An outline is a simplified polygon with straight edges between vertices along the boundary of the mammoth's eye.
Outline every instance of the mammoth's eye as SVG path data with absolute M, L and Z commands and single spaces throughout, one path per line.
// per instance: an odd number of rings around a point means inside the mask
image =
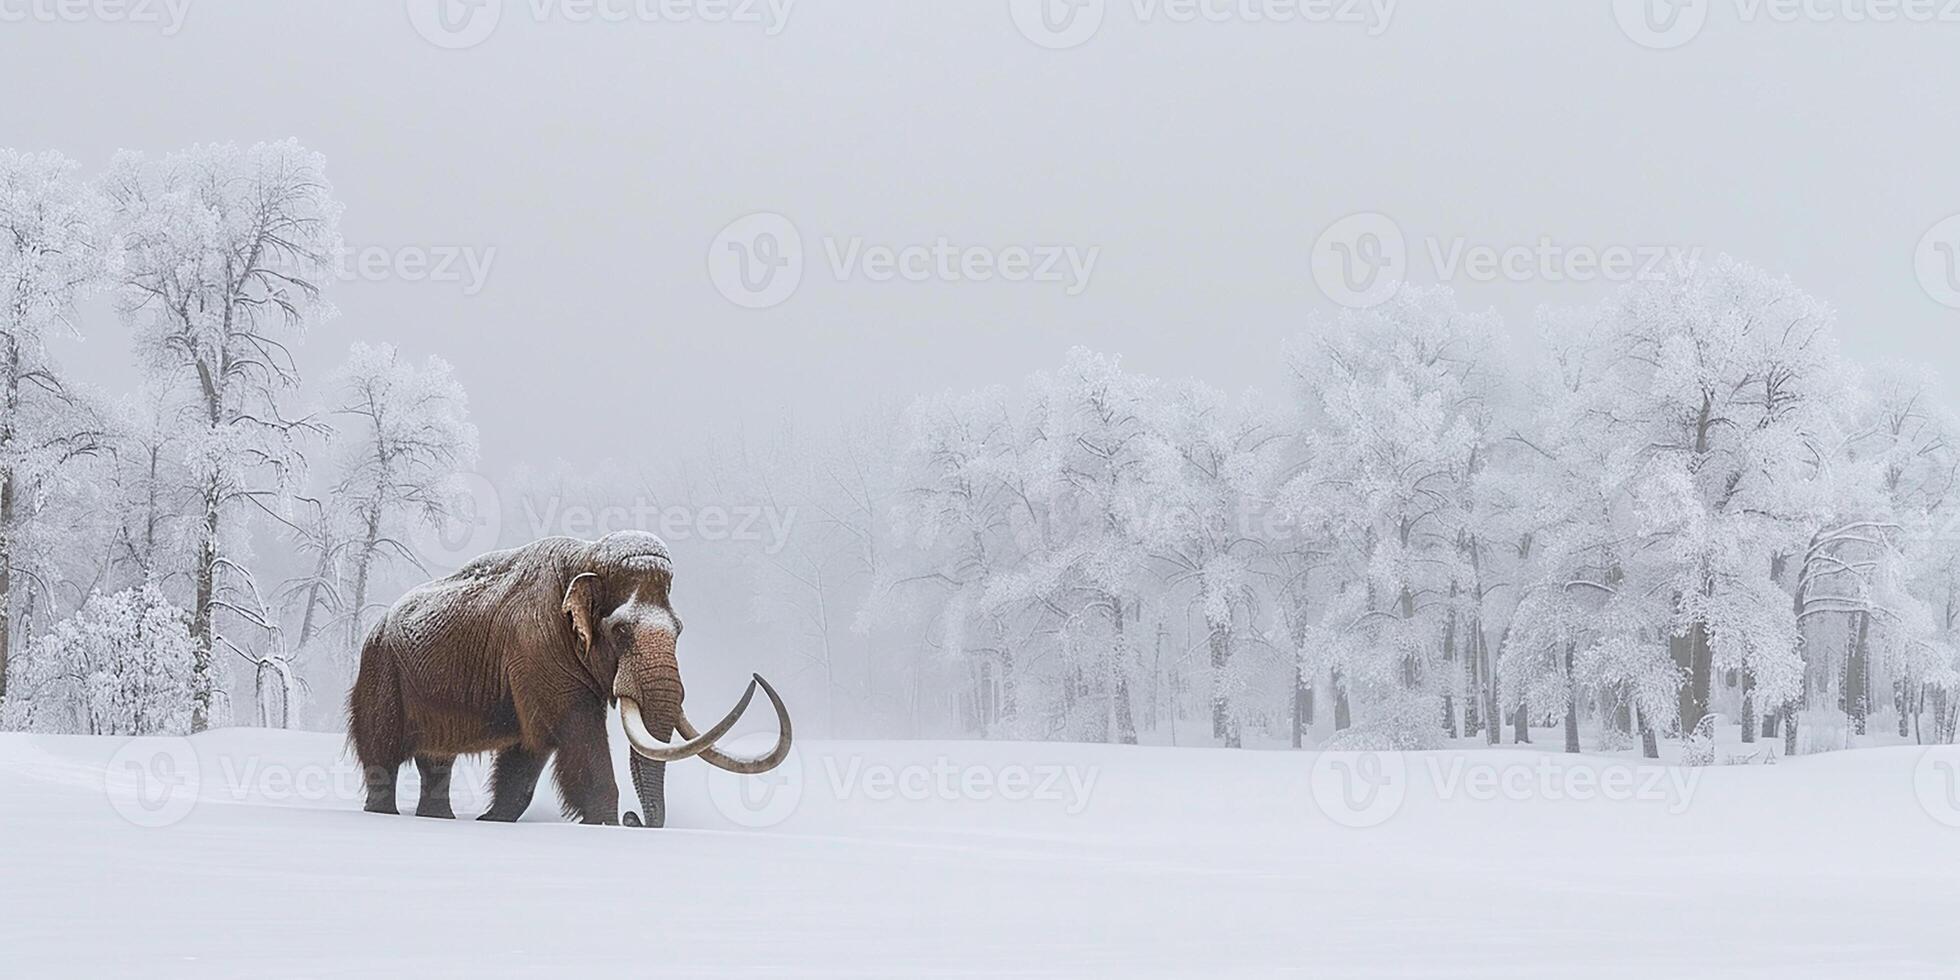
M 628 624 L 622 621 L 614 624 L 611 628 L 612 635 L 616 641 L 624 642 L 630 637 L 630 629 Z

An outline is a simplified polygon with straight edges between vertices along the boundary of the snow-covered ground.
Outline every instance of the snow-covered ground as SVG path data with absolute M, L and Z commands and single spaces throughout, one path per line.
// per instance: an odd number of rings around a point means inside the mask
M 597 967 L 619 976 L 1119 976 L 1896 977 L 1960 976 L 1960 749 L 1881 749 L 1804 757 L 1772 766 L 1643 769 L 1637 760 L 1500 750 L 1368 755 L 968 742 L 803 742 L 794 765 L 761 780 L 713 779 L 696 763 L 673 767 L 668 830 L 581 827 L 559 823 L 548 786 L 519 826 L 358 813 L 358 784 L 337 736 L 226 729 L 189 740 L 0 735 L 0 974 L 8 976 L 552 976 Z M 482 806 L 480 765 L 457 776 L 457 812 Z

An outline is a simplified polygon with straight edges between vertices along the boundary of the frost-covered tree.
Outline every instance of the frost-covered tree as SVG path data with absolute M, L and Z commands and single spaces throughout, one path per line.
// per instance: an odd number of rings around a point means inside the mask
M 1205 384 L 1185 382 L 1165 386 L 1152 405 L 1145 444 L 1144 533 L 1147 545 L 1169 569 L 1168 581 L 1174 586 L 1192 586 L 1204 626 L 1211 670 L 1210 709 L 1213 737 L 1226 746 L 1240 745 L 1242 722 L 1238 708 L 1257 688 L 1258 666 L 1281 667 L 1296 675 L 1294 655 L 1276 664 L 1267 645 L 1247 642 L 1259 616 L 1256 564 L 1267 557 L 1266 502 L 1281 462 L 1279 433 L 1255 395 L 1236 400 Z
M 46 476 L 52 468 L 92 445 L 96 434 L 67 425 L 35 426 L 61 414 L 70 394 L 47 359 L 44 341 L 52 332 L 72 331 L 75 299 L 101 282 L 113 267 L 114 254 L 102 199 L 78 177 L 78 165 L 58 153 L 27 153 L 0 148 L 0 703 L 6 700 L 9 652 L 13 634 L 15 554 L 25 486 Z
M 1954 652 L 1943 625 L 1941 558 L 1954 544 L 1937 533 L 1939 519 L 1950 507 L 1960 468 L 1952 441 L 1956 421 L 1937 400 L 1938 381 L 1924 370 L 1889 363 L 1868 375 L 1865 397 L 1836 469 L 1843 475 L 1833 519 L 1813 534 L 1799 618 L 1849 616 L 1847 649 L 1835 676 L 1852 732 L 1864 735 L 1868 715 L 1878 703 L 1874 681 L 1889 677 L 1898 735 L 1913 736 L 1912 721 L 1926 685 L 1950 690 L 1954 679 Z
M 1464 313 L 1446 288 L 1406 289 L 1381 306 L 1322 324 L 1291 347 L 1288 358 L 1300 386 L 1304 462 L 1279 490 L 1278 505 L 1293 521 L 1330 541 L 1329 591 L 1319 625 L 1338 716 L 1346 713 L 1342 702 L 1364 690 L 1378 703 L 1373 734 L 1397 745 L 1421 744 L 1440 735 L 1441 695 L 1455 685 L 1455 669 L 1444 668 L 1444 635 L 1469 574 L 1462 545 L 1472 510 L 1471 486 L 1486 439 L 1488 350 L 1498 321 L 1494 314 Z
M 183 734 L 190 730 L 192 705 L 190 690 L 195 654 L 186 614 L 168 601 L 160 587 L 152 583 L 111 594 L 94 593 L 75 615 L 56 624 L 27 647 L 22 678 L 27 695 L 8 707 L 8 726 L 37 731 L 111 735 Z
M 155 159 L 132 153 L 119 154 L 104 182 L 126 243 L 122 288 L 125 312 L 139 325 L 138 351 L 163 385 L 184 385 L 193 395 L 184 423 L 190 487 L 197 499 L 191 612 L 197 649 L 192 685 L 193 729 L 201 730 L 213 720 L 215 681 L 214 653 L 221 645 L 240 649 L 220 628 L 220 611 L 263 629 L 266 613 L 240 605 L 248 572 L 226 552 L 241 547 L 245 524 L 253 510 L 276 512 L 281 497 L 297 485 L 303 460 L 298 443 L 318 427 L 286 417 L 281 403 L 297 385 L 300 375 L 280 332 L 296 335 L 333 311 L 320 297 L 331 277 L 341 207 L 333 196 L 319 155 L 289 142 L 203 145 Z
M 1132 689 L 1138 661 L 1136 646 L 1146 560 L 1144 524 L 1151 503 L 1142 466 L 1150 426 L 1146 414 L 1157 389 L 1156 381 L 1124 370 L 1118 359 L 1079 348 L 1069 351 L 1059 371 L 1038 373 L 1027 381 L 1028 405 L 1007 490 L 1024 504 L 1027 519 L 1021 527 L 1025 558 L 1019 569 L 996 580 L 987 601 L 995 607 L 1013 610 L 1033 626 L 1058 663 L 1061 726 L 1081 737 L 1134 744 L 1137 740 Z
M 1021 628 L 988 598 L 996 583 L 1021 561 L 1025 539 L 1017 530 L 1030 528 L 1038 516 L 1037 503 L 1020 491 L 1018 446 L 1022 442 L 1007 389 L 991 388 L 969 394 L 948 393 L 921 398 L 905 412 L 906 437 L 897 497 L 888 517 L 898 556 L 872 586 L 860 617 L 882 622 L 912 622 L 930 659 L 920 674 L 931 679 L 958 678 L 959 698 L 972 728 L 984 733 L 1021 733 L 1023 664 L 1018 656 Z
M 1506 535 L 1520 543 L 1513 552 L 1519 597 L 1504 636 L 1498 672 L 1522 725 L 1532 711 L 1563 714 L 1566 751 L 1579 752 L 1579 716 L 1588 698 L 1603 705 L 1613 717 L 1610 727 L 1627 734 L 1638 730 L 1646 755 L 1657 756 L 1657 736 L 1675 712 L 1679 673 L 1668 654 L 1669 606 L 1653 599 L 1655 580 L 1667 571 L 1630 527 L 1636 515 L 1627 494 L 1613 409 L 1612 370 L 1617 353 L 1596 328 L 1591 310 L 1541 314 L 1538 360 L 1527 368 L 1525 410 L 1514 413 L 1497 445 L 1501 458 L 1486 486 L 1505 515 Z
M 1674 607 L 1670 649 L 1684 676 L 1678 700 L 1678 728 L 1690 732 L 1710 710 L 1713 677 L 1732 671 L 1745 679 L 1751 703 L 1780 707 L 1800 697 L 1803 668 L 1792 611 L 1773 576 L 1782 557 L 1806 547 L 1806 519 L 1826 507 L 1832 492 L 1826 464 L 1842 433 L 1852 403 L 1848 377 L 1837 357 L 1831 310 L 1787 282 L 1724 256 L 1711 261 L 1674 267 L 1662 278 L 1629 286 L 1595 315 L 1600 341 L 1615 353 L 1608 366 L 1608 436 L 1620 447 L 1611 471 L 1622 474 L 1643 541 L 1665 567 L 1657 589 Z
M 332 506 L 347 514 L 353 524 L 340 552 L 352 579 L 344 651 L 350 663 L 359 650 L 373 573 L 390 561 L 416 562 L 415 555 L 404 539 L 409 521 L 435 522 L 445 518 L 447 499 L 442 490 L 455 475 L 476 465 L 478 432 L 469 419 L 467 395 L 447 362 L 432 356 L 419 365 L 402 358 L 393 345 L 356 344 L 335 379 L 335 416 L 349 423 L 341 440 L 340 471 L 332 493 Z M 334 535 L 328 532 L 318 545 L 323 561 L 336 552 Z

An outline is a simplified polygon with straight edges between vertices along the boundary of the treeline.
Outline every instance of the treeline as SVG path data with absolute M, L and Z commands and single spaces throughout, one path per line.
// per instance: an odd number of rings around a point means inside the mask
M 355 346 L 317 404 L 299 405 L 302 379 L 289 345 L 334 311 L 323 295 L 332 278 L 340 213 L 320 157 L 291 142 L 201 146 L 159 157 L 125 152 L 93 178 L 60 154 L 0 151 L 0 627 L 0 726 L 91 733 L 185 732 L 235 720 L 285 726 L 304 682 L 294 665 L 312 660 L 315 686 L 332 686 L 373 599 L 369 584 L 381 569 L 413 560 L 403 529 L 443 509 L 442 482 L 475 461 L 476 440 L 463 391 L 440 360 L 410 364 L 390 347 Z M 114 398 L 74 382 L 48 354 L 49 338 L 77 331 L 76 304 L 91 293 L 108 293 L 129 328 L 143 383 L 138 391 Z M 253 704 L 233 705 L 233 677 L 248 676 Z M 265 574 L 298 561 L 300 575 Z
M 1950 743 L 1956 727 L 1954 627 L 1960 603 L 1953 421 L 1934 379 L 1907 366 L 1859 369 L 1839 355 L 1833 312 L 1788 282 L 1724 257 L 1637 283 L 1597 307 L 1541 313 L 1535 342 L 1505 352 L 1497 315 L 1459 310 L 1447 289 L 1406 289 L 1380 307 L 1313 323 L 1283 352 L 1292 384 L 1279 398 L 1230 397 L 1200 383 L 1146 378 L 1086 350 L 1014 387 L 923 399 L 912 407 L 883 525 L 892 543 L 867 588 L 859 628 L 896 627 L 919 670 L 945 686 L 960 730 L 1001 737 L 1414 747 L 1465 737 L 1529 741 L 1532 726 L 1557 726 L 1568 752 L 1684 739 L 1690 756 L 1711 757 L 1720 719 L 1744 742 L 1774 737 L 1788 753 L 1846 746 L 1882 720 L 1892 737 Z
M 1712 759 L 1717 740 L 1772 741 L 1790 753 L 1887 740 L 1954 741 L 1960 541 L 1954 423 L 1935 380 L 1908 366 L 1856 366 L 1839 353 L 1834 312 L 1788 282 L 1726 257 L 1667 269 L 1590 308 L 1541 312 L 1531 342 L 1514 342 L 1496 314 L 1461 311 L 1449 290 L 1406 288 L 1378 307 L 1311 322 L 1277 355 L 1290 381 L 1279 392 L 1231 395 L 1197 381 L 1148 377 L 1084 349 L 1014 385 L 936 395 L 821 431 L 800 420 L 762 438 L 717 438 L 687 457 L 523 467 L 492 486 L 505 547 L 544 533 L 602 533 L 626 519 L 680 529 L 688 615 L 727 629 L 796 701 L 807 730 L 838 735 L 942 735 L 1190 744 L 1421 747 L 1458 739 L 1526 741 L 1552 727 L 1567 750 L 1632 748 Z M 406 585 L 445 568 L 421 552 L 477 457 L 465 394 L 444 363 L 357 344 L 338 373 L 303 389 L 289 344 L 326 317 L 340 210 L 318 156 L 289 143 L 203 146 L 157 158 L 125 153 L 92 179 L 59 154 L 0 153 L 0 726 L 82 732 L 189 731 L 227 722 L 292 725 L 302 701 L 324 706 L 305 721 L 333 725 L 362 627 Z M 74 383 L 48 355 L 48 338 L 76 330 L 76 303 L 98 291 L 114 298 L 144 378 L 140 390 L 115 399 Z

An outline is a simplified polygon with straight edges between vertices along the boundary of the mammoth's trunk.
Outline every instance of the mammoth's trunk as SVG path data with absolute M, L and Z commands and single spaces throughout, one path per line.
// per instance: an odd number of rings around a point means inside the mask
M 644 826 L 655 828 L 664 827 L 665 818 L 664 795 L 664 772 L 666 763 L 648 760 L 633 754 L 630 758 L 632 782 L 644 816 Z
M 676 666 L 663 666 L 649 670 L 636 691 L 637 703 L 622 702 L 621 711 L 638 709 L 640 718 L 649 733 L 660 742 L 669 741 L 679 715 L 683 692 Z M 665 825 L 664 772 L 666 763 L 645 758 L 637 753 L 629 753 L 632 782 L 639 801 L 646 826 L 657 828 Z

